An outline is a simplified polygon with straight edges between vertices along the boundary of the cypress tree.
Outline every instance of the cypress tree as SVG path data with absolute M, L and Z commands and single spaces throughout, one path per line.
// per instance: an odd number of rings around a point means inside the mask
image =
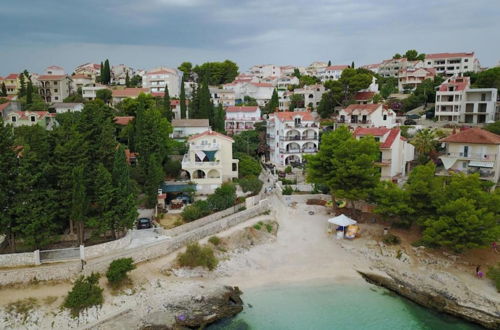
M 212 128 L 216 131 L 220 133 L 224 133 L 225 131 L 225 112 L 222 106 L 222 104 L 219 104 L 215 110 L 214 121 Z
M 192 119 L 196 119 L 200 118 L 199 115 L 199 99 L 200 85 L 198 84 L 197 88 L 193 90 L 191 97 L 191 100 L 189 104 L 189 118 Z
M 354 61 L 352 61 L 351 68 L 354 69 L 355 68 Z
M 70 217 L 71 221 L 77 225 L 78 239 L 80 245 L 82 245 L 85 239 L 84 234 L 86 217 L 87 205 L 87 201 L 84 178 L 84 170 L 83 166 L 77 166 L 73 168 L 72 197 L 72 201 L 70 211 Z
M 159 185 L 161 184 L 164 178 L 164 173 L 161 164 L 160 156 L 155 153 L 151 155 L 146 159 L 146 166 L 147 170 L 145 178 L 145 185 L 146 203 L 147 207 L 154 207 L 157 202 L 157 194 Z
M 184 75 L 181 82 L 180 99 L 180 105 L 181 119 L 185 119 L 187 114 L 186 113 L 187 108 L 186 105 L 186 99 L 184 81 Z
M 32 80 L 29 80 L 27 85 L 26 96 L 26 103 L 29 107 L 33 102 L 33 85 L 31 81 Z
M 331 66 L 331 60 L 329 60 L 327 65 L 330 66 Z
M 279 106 L 279 99 L 276 88 L 275 90 L 274 88 L 272 96 L 270 100 L 264 109 L 266 110 L 264 112 L 268 114 L 270 113 L 274 113 Z
M 213 125 L 214 117 L 214 109 L 213 104 L 211 101 L 211 99 L 207 80 L 205 79 L 202 84 L 199 96 L 199 113 L 198 118 L 205 119 L 209 119 L 210 123 L 210 125 Z
M 173 114 L 171 109 L 169 92 L 168 87 L 168 85 L 165 85 L 163 103 L 163 116 L 166 118 L 171 122 L 172 118 L 173 118 Z
M 95 211 L 97 211 L 97 215 L 96 219 L 93 223 L 89 224 L 98 234 L 102 234 L 109 230 L 114 231 L 114 214 L 113 209 L 115 190 L 112 183 L 112 177 L 110 173 L 101 162 L 97 167 L 94 186 L 96 194 L 95 203 Z
M 128 71 L 126 73 L 125 83 L 126 87 L 130 87 L 130 79 Z
M 18 77 L 19 79 L 19 85 L 20 83 L 18 95 L 20 97 L 22 97 L 26 95 L 26 85 L 24 73 L 20 73 Z
M 99 78 L 100 82 L 104 84 L 104 65 L 102 61 L 101 60 L 100 67 L 100 74 Z
M 5 97 L 7 96 L 7 91 L 6 86 L 4 82 L 2 82 L 1 89 L 2 96 L 6 96 Z
M 104 71 L 105 79 L 105 84 L 109 85 L 111 81 L 111 73 L 109 61 L 110 60 L 106 59 L 104 65 L 105 67 Z

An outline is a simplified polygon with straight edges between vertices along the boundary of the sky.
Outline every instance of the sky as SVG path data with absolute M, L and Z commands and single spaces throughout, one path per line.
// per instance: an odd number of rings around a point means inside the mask
M 495 66 L 500 60 L 500 0 L 421 0 L 417 1 L 395 0 L 132 0 L 0 0 L 0 76 L 26 69 L 41 74 L 46 66 L 55 65 L 63 66 L 68 74 L 78 65 L 89 62 L 99 63 L 108 57 L 111 64 L 125 64 L 135 68 L 148 69 L 159 66 L 177 67 L 183 60 L 198 64 L 208 61 L 234 60 L 244 72 L 253 64 L 307 65 L 314 61 L 332 61 L 332 64 L 350 64 L 353 60 L 356 66 L 380 62 L 396 53 L 403 53 L 408 49 L 416 49 L 423 53 L 475 51 L 483 66 Z

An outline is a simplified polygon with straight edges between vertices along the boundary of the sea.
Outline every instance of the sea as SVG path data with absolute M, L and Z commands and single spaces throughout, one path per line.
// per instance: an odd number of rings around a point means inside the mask
M 479 326 L 459 319 L 424 308 L 388 290 L 366 283 L 356 284 L 308 283 L 306 284 L 278 285 L 248 289 L 244 291 L 242 298 L 245 304 L 244 311 L 234 317 L 209 326 L 210 330 L 222 329 L 229 330 L 267 329 L 274 330 L 304 330 L 327 329 L 341 330 L 346 329 L 364 329 L 383 330 L 402 329 L 415 330 L 419 329 L 458 330 L 483 329 Z

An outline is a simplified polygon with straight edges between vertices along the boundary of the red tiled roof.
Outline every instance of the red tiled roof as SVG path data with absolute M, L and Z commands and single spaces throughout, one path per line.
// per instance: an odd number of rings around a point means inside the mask
M 176 106 L 180 104 L 180 100 L 176 99 L 172 99 L 170 102 L 171 106 Z M 185 101 L 186 105 L 189 104 L 189 100 L 186 99 Z
M 116 116 L 114 119 L 115 123 L 119 125 L 126 125 L 130 122 L 136 117 L 132 116 Z
M 162 74 L 166 74 L 177 73 L 173 70 L 165 69 L 159 69 L 161 70 L 150 71 L 145 74 L 147 75 Z
M 442 53 L 426 54 L 426 59 L 433 59 L 446 58 L 465 57 L 472 57 L 474 56 L 474 52 L 469 53 L 463 52 L 461 53 Z
M 400 131 L 398 128 L 395 128 L 391 129 L 389 134 L 385 140 L 380 146 L 381 149 L 386 149 L 390 148 L 397 137 L 399 135 Z
M 19 75 L 14 73 L 12 73 L 10 74 L 3 79 L 5 80 L 10 80 L 17 79 Z
M 359 101 L 368 100 L 372 99 L 376 93 L 374 92 L 357 92 L 355 96 L 355 100 Z
M 125 151 L 126 159 L 129 164 L 130 164 L 131 160 L 131 158 L 137 158 L 138 153 L 132 152 L 128 149 L 123 150 Z
M 466 130 L 465 130 L 447 137 L 440 140 L 442 142 L 462 143 L 483 144 L 500 144 L 500 135 L 495 134 L 480 128 L 471 128 Z
M 458 78 L 450 79 L 449 82 L 442 83 L 439 88 L 439 91 L 443 92 L 447 91 L 449 86 L 454 86 L 456 91 L 460 91 L 466 89 L 469 84 L 469 77 L 460 77 Z
M 258 110 L 260 108 L 257 106 L 229 106 L 225 108 L 226 113 L 227 112 L 254 112 Z
M 92 79 L 89 75 L 81 74 L 77 74 L 70 76 L 74 79 Z
M 196 139 L 203 136 L 217 136 L 228 139 L 229 140 L 234 142 L 234 140 L 230 137 L 220 133 L 214 131 L 208 130 L 210 131 L 205 131 L 205 132 L 190 136 L 188 139 L 188 141 L 190 141 L 194 139 Z
M 55 66 L 50 66 L 46 69 L 51 69 L 64 70 L 62 67 L 54 65 Z
M 326 69 L 324 70 L 330 71 L 339 70 L 343 70 L 347 68 L 349 68 L 349 66 L 347 65 L 333 65 L 335 66 L 330 66 L 326 67 Z
M 383 107 L 379 104 L 352 104 L 342 110 L 348 113 L 352 113 L 355 110 L 366 111 L 370 114 L 377 110 L 379 107 Z
M 25 119 L 25 120 L 29 118 L 28 116 L 35 115 L 38 119 L 42 118 L 46 116 L 50 116 L 49 112 L 45 111 L 14 111 L 14 113 L 20 116 L 20 119 Z
M 66 75 L 40 75 L 38 78 L 39 81 L 48 80 L 61 80 L 67 77 Z
M 148 93 L 149 91 L 149 89 L 145 88 L 124 88 L 126 89 L 121 89 L 113 90 L 112 92 L 112 96 L 115 97 L 137 97 L 139 94 L 144 93 Z
M 250 83 L 253 85 L 257 87 L 273 87 L 273 85 L 269 83 Z
M 10 104 L 10 102 L 5 102 L 7 103 L 0 104 L 0 113 L 4 111 L 3 110 L 7 108 Z
M 382 136 L 389 132 L 391 130 L 389 129 L 384 127 L 380 127 L 368 128 L 357 127 L 354 132 L 353 134 L 356 136 L 364 136 L 368 135 L 377 136 Z
M 302 111 L 304 112 L 279 112 L 275 113 L 276 118 L 277 118 L 281 121 L 293 121 L 296 116 L 298 116 L 302 117 L 302 120 L 307 121 L 313 121 L 313 117 L 311 113 L 310 112 L 306 112 Z

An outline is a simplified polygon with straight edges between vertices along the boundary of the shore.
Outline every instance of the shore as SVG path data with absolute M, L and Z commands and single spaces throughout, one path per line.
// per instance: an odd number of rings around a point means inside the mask
M 174 269 L 173 264 L 178 252 L 139 265 L 130 275 L 134 285 L 116 294 L 106 287 L 106 280 L 101 278 L 101 286 L 105 288 L 105 304 L 100 308 L 92 308 L 78 319 L 72 319 L 66 311 L 58 309 L 72 284 L 68 282 L 46 285 L 41 283 L 36 286 L 3 289 L 0 298 L 0 307 L 17 300 L 30 297 L 36 298 L 39 306 L 33 309 L 25 320 L 8 314 L 2 309 L 0 313 L 0 328 L 14 328 L 23 327 L 29 329 L 51 328 L 84 329 L 136 329 L 151 325 L 171 325 L 183 306 L 217 294 L 225 286 L 237 286 L 243 291 L 250 288 L 302 282 L 355 283 L 365 283 L 358 271 L 384 271 L 384 267 L 418 273 L 422 272 L 422 266 L 415 260 L 417 251 L 402 252 L 402 257 L 396 259 L 397 249 L 391 247 L 381 248 L 372 237 L 383 230 L 380 225 L 362 225 L 362 237 L 353 241 L 340 241 L 327 234 L 327 216 L 325 207 L 300 204 L 294 207 L 286 207 L 273 197 L 273 210 L 270 215 L 264 215 L 251 219 L 217 235 L 224 239 L 230 239 L 259 221 L 277 221 L 279 228 L 277 236 L 270 235 L 259 241 L 251 241 L 249 245 L 228 250 L 213 272 L 197 269 Z M 472 291 L 479 297 L 500 303 L 494 289 L 489 287 L 486 281 L 473 283 L 474 278 L 468 279 L 464 279 L 471 282 Z M 447 274 L 453 273 L 450 269 L 441 271 Z M 437 265 L 427 265 L 427 271 Z M 315 215 L 309 215 L 309 211 L 313 211 Z

